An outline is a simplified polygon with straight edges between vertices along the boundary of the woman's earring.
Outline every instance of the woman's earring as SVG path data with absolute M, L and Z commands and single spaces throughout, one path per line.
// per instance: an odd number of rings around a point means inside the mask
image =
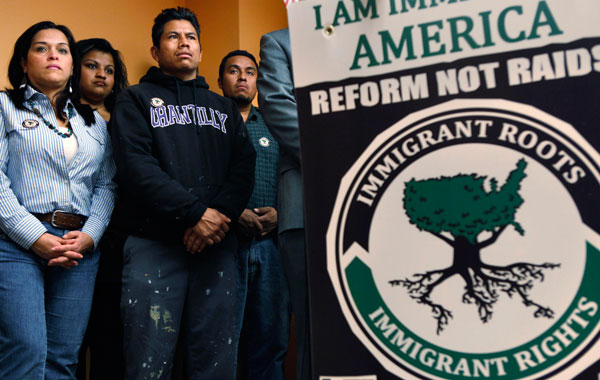
M 19 87 L 21 89 L 25 88 L 27 85 L 27 76 L 25 73 L 22 79 L 21 83 Z
M 69 93 L 72 93 L 71 78 L 73 77 L 70 77 L 69 80 L 68 85 L 68 89 Z

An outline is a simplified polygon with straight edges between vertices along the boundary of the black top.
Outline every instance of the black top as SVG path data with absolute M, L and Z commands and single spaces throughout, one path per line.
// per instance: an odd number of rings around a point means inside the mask
M 117 225 L 128 233 L 161 240 L 181 241 L 185 229 L 197 223 L 208 207 L 215 208 L 233 220 L 237 219 L 245 207 L 252 192 L 254 177 L 255 152 L 238 109 L 232 101 L 210 91 L 203 76 L 186 82 L 165 74 L 153 66 L 137 85 L 128 88 L 119 95 L 111 119 L 112 134 L 119 187 L 119 202 L 115 215 Z

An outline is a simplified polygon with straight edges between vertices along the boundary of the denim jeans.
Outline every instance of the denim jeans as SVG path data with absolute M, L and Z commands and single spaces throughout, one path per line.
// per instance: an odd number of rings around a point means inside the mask
M 32 380 L 75 379 L 78 355 L 90 312 L 94 283 L 97 271 L 99 252 L 86 253 L 77 266 L 67 270 L 60 267 L 49 267 L 46 260 L 12 242 L 8 237 L 0 233 L 0 380 Z M 60 237 L 69 231 L 56 228 L 44 223 L 49 233 Z
M 89 321 L 87 329 L 79 355 L 79 364 L 77 372 L 77 380 L 85 380 L 89 370 L 89 380 L 124 380 L 124 365 L 122 345 L 123 339 L 122 325 L 120 315 L 120 304 L 122 269 L 122 257 L 123 247 L 126 236 L 110 224 L 104 234 L 98 246 L 102 253 L 100 257 Z M 88 347 L 89 349 L 89 360 L 85 366 Z
M 189 254 L 182 243 L 171 243 L 134 236 L 127 237 L 123 252 L 124 263 L 122 284 L 121 311 L 123 321 L 125 368 L 125 378 L 138 380 L 171 379 L 175 349 L 178 337 L 183 338 L 187 380 L 202 380 L 206 379 L 231 380 L 235 374 L 235 357 L 238 338 L 236 306 L 240 301 L 237 292 L 237 238 L 230 232 L 221 243 L 206 247 L 201 253 Z
M 240 267 L 241 279 L 247 279 L 239 284 L 241 293 L 246 287 L 246 298 L 243 309 L 243 323 L 240 341 L 239 359 L 241 363 L 241 374 L 243 380 L 283 380 L 284 376 L 283 366 L 289 340 L 290 326 L 290 312 L 288 288 L 276 243 L 273 238 L 268 236 L 244 241 L 240 243 Z

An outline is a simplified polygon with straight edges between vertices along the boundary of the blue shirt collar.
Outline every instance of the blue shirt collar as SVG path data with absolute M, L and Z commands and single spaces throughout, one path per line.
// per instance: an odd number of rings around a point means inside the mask
M 29 100 L 35 96 L 37 94 L 41 94 L 30 86 L 28 84 L 25 89 L 24 98 L 25 100 Z
M 31 100 L 35 100 L 36 98 L 43 97 L 49 100 L 47 96 L 44 94 L 39 92 L 29 85 L 27 85 L 25 89 L 24 98 L 27 101 L 31 99 Z M 70 98 L 66 102 L 64 111 L 66 112 L 68 106 L 73 106 L 73 104 Z

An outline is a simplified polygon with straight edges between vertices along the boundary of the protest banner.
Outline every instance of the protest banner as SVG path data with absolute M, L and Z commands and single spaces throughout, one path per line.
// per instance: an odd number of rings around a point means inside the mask
M 594 379 L 599 377 L 600 338 L 600 154 L 600 2 L 593 0 L 353 0 L 291 2 L 288 9 L 300 134 L 308 257 L 314 378 L 335 380 L 410 379 Z

